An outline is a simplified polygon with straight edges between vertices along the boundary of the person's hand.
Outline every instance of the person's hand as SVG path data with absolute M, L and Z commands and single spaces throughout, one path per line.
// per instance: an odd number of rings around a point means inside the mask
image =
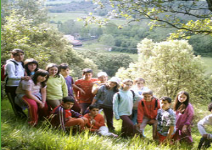
M 93 119 L 90 121 L 92 125 L 96 125 L 95 124 L 96 121 Z
M 205 139 L 207 139 L 208 135 L 209 134 L 203 134 L 202 138 L 203 137 Z
M 157 120 L 151 119 L 148 123 L 149 125 L 153 125 L 156 121 Z
M 31 77 L 27 76 L 23 76 L 22 78 L 21 76 L 21 80 L 25 80 L 26 81 L 30 80 Z
M 187 131 L 187 125 L 184 125 L 182 129 L 182 133 L 184 133 L 184 135 Z
M 40 102 L 39 105 L 40 108 L 44 108 L 45 104 L 46 103 Z

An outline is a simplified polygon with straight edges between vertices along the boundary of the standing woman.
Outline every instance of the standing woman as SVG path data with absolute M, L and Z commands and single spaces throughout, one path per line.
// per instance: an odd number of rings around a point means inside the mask
M 121 88 L 118 93 L 115 94 L 113 98 L 113 111 L 115 115 L 115 118 L 119 120 L 120 118 L 123 120 L 122 125 L 122 130 L 121 128 L 122 135 L 123 137 L 130 136 L 134 136 L 136 132 L 136 130 L 135 126 L 130 118 L 132 114 L 133 104 L 137 99 L 141 99 L 141 97 L 136 93 L 132 93 L 134 92 L 129 89 L 132 87 L 133 83 L 133 81 L 129 79 L 125 79 L 123 82 L 123 84 L 121 87 Z
M 23 101 L 28 107 L 28 112 L 30 120 L 29 123 L 30 125 L 34 126 L 38 123 L 38 119 L 40 118 L 47 117 L 49 114 L 48 105 L 47 107 L 46 100 L 46 81 L 48 80 L 49 76 L 48 72 L 44 70 L 39 70 L 31 77 L 33 78 L 28 81 L 26 81 L 22 80 L 19 85 L 16 91 L 17 95 L 16 103 L 20 105 L 18 106 L 24 106 L 24 105 Z
M 34 75 L 35 72 L 38 71 L 38 62 L 32 58 L 28 59 L 27 59 L 24 61 L 25 73 L 26 76 L 30 76 Z
M 194 141 L 193 140 L 191 136 L 191 126 L 194 115 L 194 111 L 193 107 L 189 102 L 189 95 L 187 92 L 183 91 L 180 91 L 176 97 L 174 105 L 174 110 L 176 113 L 176 131 L 173 137 L 174 140 L 182 142 L 183 141 L 189 144 L 190 144 Z
M 14 49 L 11 51 L 11 55 L 12 59 L 7 60 L 5 69 L 7 75 L 5 85 L 5 91 L 12 106 L 12 108 L 16 116 L 22 118 L 26 118 L 26 116 L 24 112 L 23 112 L 21 107 L 19 107 L 15 102 L 16 92 L 17 86 L 18 88 L 19 83 L 21 80 L 25 80 L 27 81 L 31 78 L 28 76 L 24 76 L 24 67 L 23 63 L 24 57 L 24 52 L 20 49 Z
M 102 85 L 97 92 L 97 93 L 93 100 L 92 104 L 96 103 L 97 104 L 101 107 L 99 108 L 103 108 L 103 111 L 106 118 L 107 124 L 108 127 L 110 131 L 114 131 L 115 129 L 113 125 L 113 97 L 115 93 L 119 91 L 118 89 L 119 87 L 119 79 L 116 77 L 112 77 L 108 82 L 106 85 Z

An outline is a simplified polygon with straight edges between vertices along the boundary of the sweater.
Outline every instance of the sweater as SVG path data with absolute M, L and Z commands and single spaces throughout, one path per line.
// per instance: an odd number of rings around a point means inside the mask
M 50 76 L 47 82 L 47 100 L 59 100 L 63 98 L 64 97 L 68 96 L 68 92 L 66 82 L 63 76 L 61 75 L 58 76 L 60 77 L 54 77 Z
M 97 131 L 101 126 L 105 126 L 105 123 L 104 118 L 101 114 L 97 114 L 93 119 L 95 120 L 95 124 L 93 125 L 91 124 L 92 116 L 91 117 L 88 113 L 83 116 L 88 119 L 87 127 L 91 128 L 90 129 L 90 131 Z
M 129 116 L 132 114 L 133 104 L 136 100 L 140 98 L 140 96 L 136 93 L 135 92 L 135 96 L 133 100 L 133 93 L 129 90 L 127 91 L 123 91 L 121 88 L 119 92 L 114 95 L 113 100 L 113 111 L 115 115 L 116 120 L 117 119 L 120 119 L 120 116 L 126 115 Z M 118 93 L 120 94 L 120 101 L 118 98 Z
M 198 129 L 201 135 L 206 134 L 208 134 L 207 139 L 211 139 L 212 141 L 212 134 L 207 133 L 205 130 L 204 125 L 208 125 L 212 126 L 212 114 L 209 115 L 205 117 L 201 120 L 199 121 L 197 125 L 198 127 Z
M 138 113 L 137 117 L 138 123 L 142 123 L 143 119 L 144 115 L 145 116 L 150 119 L 156 119 L 158 109 L 160 109 L 160 104 L 159 99 L 157 103 L 158 103 L 156 108 L 155 109 L 155 104 L 156 98 L 152 98 L 152 100 L 148 102 L 143 99 L 138 103 Z M 143 101 L 144 107 L 142 104 Z
M 24 71 L 25 71 L 22 65 L 22 62 L 18 62 L 13 59 L 10 59 L 14 61 L 18 64 L 17 66 L 14 64 L 15 63 L 9 60 L 7 60 L 5 68 L 7 76 L 6 78 L 7 82 L 7 85 L 5 86 L 18 86 L 21 79 L 21 77 L 25 76 L 24 75 Z

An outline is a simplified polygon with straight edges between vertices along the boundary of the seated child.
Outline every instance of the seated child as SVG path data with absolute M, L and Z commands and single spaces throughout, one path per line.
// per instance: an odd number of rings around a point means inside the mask
M 160 143 L 164 143 L 170 141 L 171 138 L 175 131 L 175 127 L 176 119 L 174 111 L 170 108 L 171 104 L 171 98 L 167 97 L 162 97 L 161 100 L 161 109 L 158 110 L 156 119 L 157 121 L 157 131 L 154 135 L 155 138 L 157 136 L 159 139 Z
M 204 125 L 208 125 L 212 126 L 212 114 L 211 114 L 207 116 L 203 118 L 203 119 L 199 121 L 197 125 L 198 127 L 198 129 L 200 133 L 202 136 L 202 137 L 199 144 L 198 149 L 202 149 L 201 148 L 204 144 L 205 149 L 206 148 L 210 147 L 210 144 L 212 140 L 212 134 L 207 133 L 205 130 Z M 208 106 L 208 110 L 212 113 L 212 104 L 211 102 Z
M 82 131 L 88 120 L 81 115 L 81 114 L 76 112 L 70 109 L 74 106 L 75 101 L 74 97 L 67 96 L 62 99 L 62 103 L 54 109 L 52 113 L 53 115 L 53 117 L 51 121 L 52 125 L 57 127 L 61 126 L 61 127 L 65 132 L 65 128 L 77 125 L 81 126 L 80 127 L 80 131 Z
M 143 98 L 138 104 L 138 110 L 137 121 L 138 121 L 137 128 L 140 133 L 141 131 L 143 138 L 144 136 L 143 132 L 145 127 L 147 124 L 152 125 L 153 125 L 155 124 L 156 120 L 157 112 L 160 107 L 160 101 L 153 97 L 153 92 L 150 90 L 145 90 L 147 91 L 143 91 Z M 153 126 L 153 134 L 154 134 L 156 129 L 155 126 Z
M 87 127 L 88 127 L 91 132 L 96 132 L 103 136 L 108 136 L 117 137 L 117 135 L 109 132 L 108 128 L 105 125 L 104 117 L 100 114 L 99 113 L 99 109 L 98 105 L 94 104 L 95 105 L 90 105 L 89 108 L 90 113 L 85 114 L 84 117 L 88 119 Z

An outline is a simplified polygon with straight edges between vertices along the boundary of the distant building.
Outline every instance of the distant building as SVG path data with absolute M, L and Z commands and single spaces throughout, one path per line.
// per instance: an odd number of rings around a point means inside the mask
M 63 37 L 69 41 L 67 42 L 69 42 L 74 46 L 82 46 L 82 42 L 78 40 L 75 40 L 75 37 L 71 35 L 64 35 Z

